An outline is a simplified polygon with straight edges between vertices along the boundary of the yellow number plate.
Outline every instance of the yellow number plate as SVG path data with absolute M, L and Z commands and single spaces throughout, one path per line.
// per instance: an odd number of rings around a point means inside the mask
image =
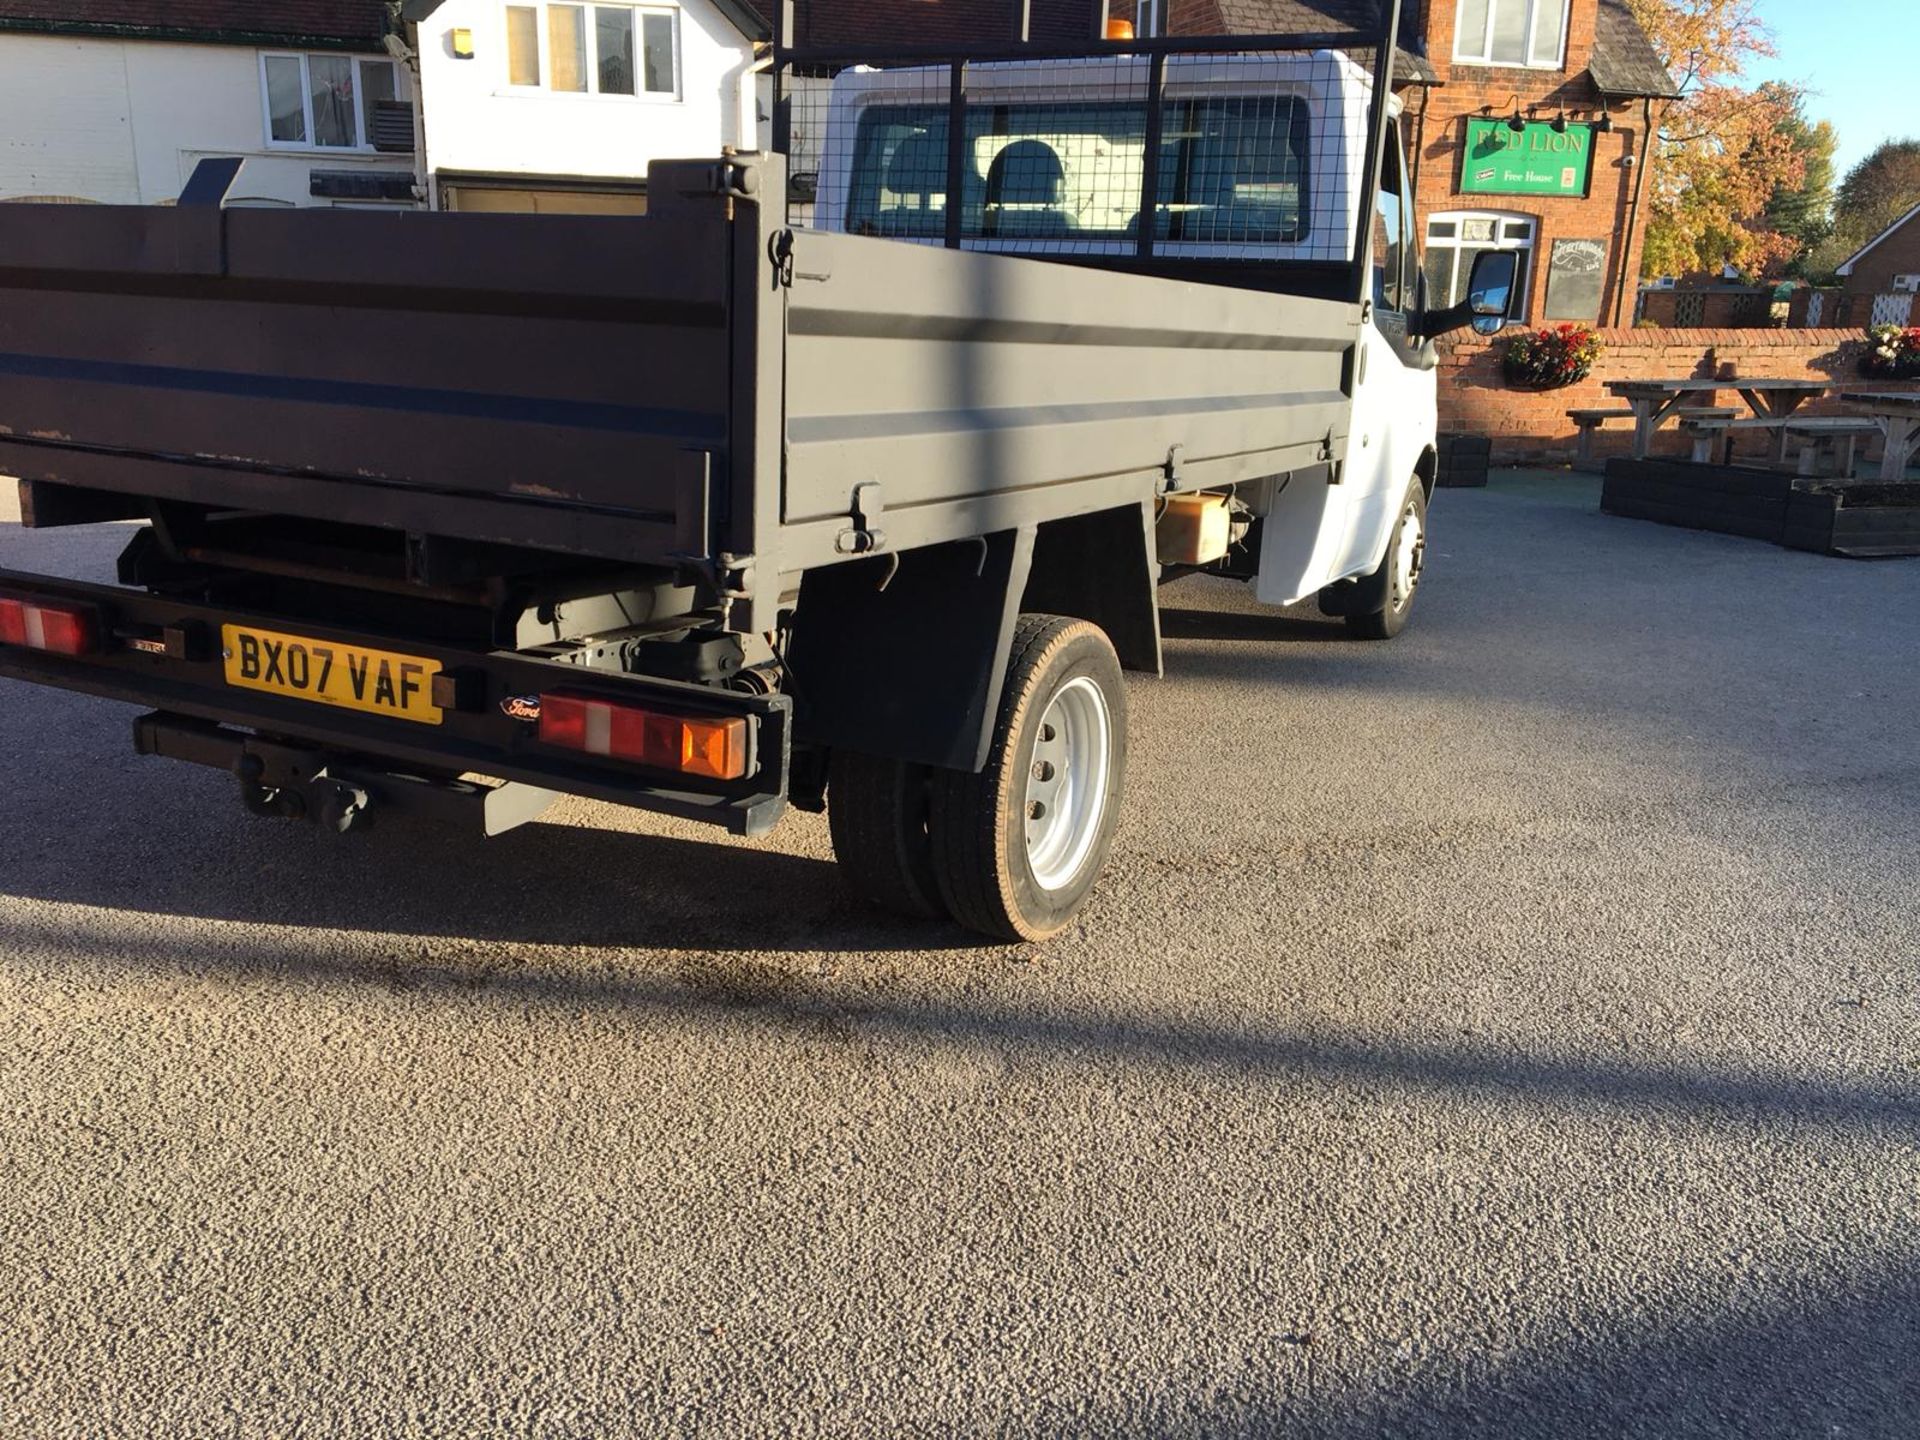
M 225 624 L 222 633 L 224 674 L 229 685 L 431 725 L 441 724 L 444 712 L 431 701 L 431 680 L 442 668 L 439 662 L 408 655 Z

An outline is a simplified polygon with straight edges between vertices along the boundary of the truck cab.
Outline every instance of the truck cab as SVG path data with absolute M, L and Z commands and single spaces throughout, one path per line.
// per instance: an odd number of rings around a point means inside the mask
M 1361 196 L 1373 195 L 1368 226 L 1372 285 L 1355 361 L 1352 406 L 1356 432 L 1337 487 L 1290 487 L 1277 475 L 1238 488 L 1233 499 L 1261 524 L 1250 574 L 1262 602 L 1284 606 L 1325 592 L 1328 609 L 1362 620 L 1378 612 L 1354 609 L 1354 581 L 1391 564 L 1388 628 L 1405 623 L 1424 558 L 1424 505 L 1404 506 L 1411 479 L 1429 496 L 1436 469 L 1436 374 L 1397 97 L 1389 102 L 1380 184 L 1364 183 L 1373 86 L 1367 70 L 1341 51 L 1257 54 L 1178 54 L 1165 57 L 1157 91 L 1149 90 L 1153 59 L 1144 55 L 978 64 L 966 71 L 965 134 L 955 143 L 944 67 L 848 68 L 834 80 L 822 130 L 818 194 L 810 224 L 832 231 L 1323 298 L 1338 296 L 1348 280 Z M 1150 165 L 1156 197 L 1151 241 L 1142 245 L 1143 196 Z M 1150 96 L 1161 111 L 1149 157 Z

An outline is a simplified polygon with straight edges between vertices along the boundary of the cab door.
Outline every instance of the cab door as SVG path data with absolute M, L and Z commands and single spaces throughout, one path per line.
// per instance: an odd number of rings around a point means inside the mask
M 1264 525 L 1256 596 L 1266 604 L 1286 604 L 1308 597 L 1330 583 L 1375 569 L 1382 559 L 1399 502 L 1423 452 L 1434 443 L 1436 386 L 1431 347 L 1416 337 L 1421 268 L 1415 242 L 1415 200 L 1407 183 L 1398 117 L 1389 120 L 1377 198 L 1369 222 L 1372 238 L 1371 286 L 1356 347 L 1355 382 L 1347 457 L 1337 485 L 1291 482 L 1275 497 Z
M 1389 124 L 1373 223 L 1373 286 L 1371 323 L 1363 327 L 1362 352 L 1355 393 L 1347 479 L 1355 488 L 1350 530 L 1334 578 L 1371 572 L 1380 562 L 1403 497 L 1423 453 L 1435 444 L 1437 379 L 1432 348 L 1417 335 L 1422 269 L 1415 238 L 1415 198 L 1408 183 L 1398 119 Z

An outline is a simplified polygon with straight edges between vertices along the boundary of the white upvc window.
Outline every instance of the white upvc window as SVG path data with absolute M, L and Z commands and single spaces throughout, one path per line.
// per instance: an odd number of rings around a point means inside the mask
M 1135 32 L 1137 39 L 1157 38 L 1163 34 L 1165 20 L 1164 0 L 1135 0 Z
M 1454 60 L 1463 63 L 1557 69 L 1563 67 L 1569 6 L 1568 0 L 1458 0 Z
M 561 3 L 506 5 L 506 84 L 517 89 L 542 89 L 558 94 L 616 96 L 673 100 L 680 95 L 679 14 L 678 7 Z
M 1537 220 L 1525 215 L 1500 212 L 1456 211 L 1437 213 L 1429 217 L 1426 229 L 1425 269 L 1428 306 L 1435 309 L 1450 307 L 1462 301 L 1475 257 L 1486 250 L 1515 251 L 1517 263 L 1510 322 L 1524 323 L 1527 318 L 1531 271 L 1537 239 Z
M 269 148 L 372 151 L 373 147 L 373 119 L 378 102 L 401 99 L 398 66 L 392 61 L 326 53 L 263 53 L 260 58 L 265 131 Z

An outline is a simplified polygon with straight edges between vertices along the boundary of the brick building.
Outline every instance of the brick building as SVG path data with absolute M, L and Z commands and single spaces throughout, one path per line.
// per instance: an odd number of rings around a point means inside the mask
M 1430 281 L 1438 287 L 1445 251 L 1456 245 L 1467 252 L 1490 243 L 1527 250 L 1528 285 L 1517 319 L 1536 324 L 1568 320 L 1616 326 L 1632 322 L 1644 235 L 1647 139 L 1676 87 L 1623 0 L 1418 0 L 1427 55 L 1437 79 L 1408 97 Z M 1524 174 L 1513 160 L 1487 153 L 1497 144 L 1526 156 Z
M 1826 317 L 1826 323 L 1852 327 L 1888 323 L 1907 325 L 1915 323 L 1914 296 L 1920 289 L 1920 204 L 1916 206 L 1836 268 L 1843 285 L 1837 297 L 1827 300 L 1837 308 Z

